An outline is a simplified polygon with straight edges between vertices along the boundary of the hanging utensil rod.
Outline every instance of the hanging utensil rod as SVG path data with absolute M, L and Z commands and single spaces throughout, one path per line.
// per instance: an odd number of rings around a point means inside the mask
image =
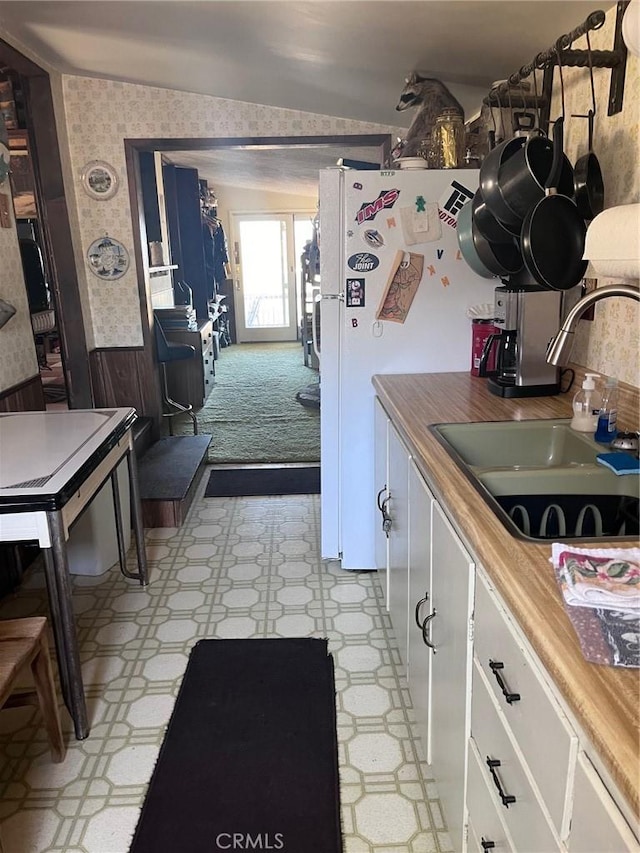
M 513 95 L 513 88 L 517 86 L 524 80 L 536 71 L 543 71 L 557 64 L 559 55 L 562 66 L 585 67 L 589 66 L 589 52 L 585 50 L 570 50 L 572 43 L 590 31 L 599 29 L 604 25 L 606 17 L 604 10 L 597 10 L 590 14 L 585 21 L 569 33 L 560 36 L 555 45 L 537 54 L 532 62 L 522 67 L 505 81 L 492 88 L 484 99 L 484 103 L 490 106 L 505 106 L 507 94 L 512 94 L 514 103 L 518 103 L 518 95 Z M 614 68 L 624 61 L 624 57 L 619 50 L 592 50 L 591 55 L 592 66 L 599 68 Z

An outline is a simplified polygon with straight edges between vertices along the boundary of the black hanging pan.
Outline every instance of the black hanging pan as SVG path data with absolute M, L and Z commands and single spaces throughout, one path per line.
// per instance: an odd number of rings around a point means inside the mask
M 578 284 L 584 276 L 587 265 L 583 258 L 586 229 L 585 223 L 574 202 L 570 198 L 557 193 L 557 183 L 561 174 L 563 158 L 563 117 L 555 121 L 553 135 L 553 163 L 545 187 L 545 196 L 528 213 L 524 219 L 521 234 L 521 250 L 526 268 L 541 286 L 556 290 L 567 290 Z
M 574 168 L 574 194 L 576 206 L 585 220 L 593 220 L 604 208 L 604 184 L 600 165 L 592 146 L 593 128 L 593 120 L 594 114 L 591 109 L 588 114 L 589 124 L 589 150 L 587 154 L 581 156 L 577 161 Z
M 592 107 L 587 116 L 588 120 L 588 153 L 580 157 L 577 161 L 574 168 L 574 196 L 577 207 L 584 219 L 591 220 L 604 210 L 604 184 L 599 161 L 593 150 L 593 131 L 596 112 L 596 100 L 593 76 L 592 55 L 588 31 L 586 35 L 587 41 L 592 103 Z

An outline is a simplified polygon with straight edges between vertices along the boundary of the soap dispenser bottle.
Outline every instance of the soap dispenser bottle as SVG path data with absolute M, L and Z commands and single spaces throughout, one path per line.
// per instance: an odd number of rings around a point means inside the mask
M 596 389 L 595 380 L 599 378 L 599 374 L 591 373 L 586 373 L 581 389 L 574 395 L 573 404 L 573 417 L 570 425 L 575 431 L 594 433 L 598 423 L 598 419 L 600 408 L 600 396 Z
M 617 435 L 617 409 L 618 379 L 611 377 L 607 379 L 602 398 L 602 402 L 597 423 L 597 428 L 595 432 L 595 440 L 601 443 L 609 444 Z

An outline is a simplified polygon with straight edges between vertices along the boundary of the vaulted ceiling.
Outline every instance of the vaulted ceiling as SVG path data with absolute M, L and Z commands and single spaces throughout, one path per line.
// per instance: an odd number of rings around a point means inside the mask
M 210 0 L 204 2 L 140 0 L 121 1 L 4 0 L 0 5 L 0 28 L 63 73 L 114 79 L 402 127 L 409 125 L 413 112 L 395 112 L 407 72 L 418 70 L 445 81 L 470 116 L 476 112 L 492 81 L 509 75 L 583 21 L 591 11 L 613 5 L 575 0 L 305 0 Z

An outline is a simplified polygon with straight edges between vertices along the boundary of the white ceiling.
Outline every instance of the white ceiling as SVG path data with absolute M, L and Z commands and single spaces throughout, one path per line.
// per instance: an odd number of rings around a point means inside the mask
M 409 124 L 414 114 L 394 111 L 407 74 L 416 69 L 445 81 L 470 116 L 476 112 L 492 81 L 506 77 L 583 21 L 590 12 L 615 4 L 569 0 L 309 0 L 205 0 L 199 3 L 188 0 L 107 0 L 99 3 L 94 0 L 19 0 L 4 0 L 0 5 L 0 27 L 62 73 L 96 76 L 402 127 Z M 237 153 L 238 169 L 259 174 L 265 171 L 242 165 L 242 160 L 253 155 Z
M 210 187 L 228 186 L 276 192 L 285 192 L 308 197 L 316 197 L 318 189 L 318 171 L 336 165 L 339 158 L 378 163 L 378 148 L 363 148 L 340 146 L 314 146 L 313 148 L 257 149 L 250 150 L 222 148 L 206 151 L 173 151 L 164 153 L 167 159 L 178 165 L 196 168 L 201 178 L 206 178 Z

